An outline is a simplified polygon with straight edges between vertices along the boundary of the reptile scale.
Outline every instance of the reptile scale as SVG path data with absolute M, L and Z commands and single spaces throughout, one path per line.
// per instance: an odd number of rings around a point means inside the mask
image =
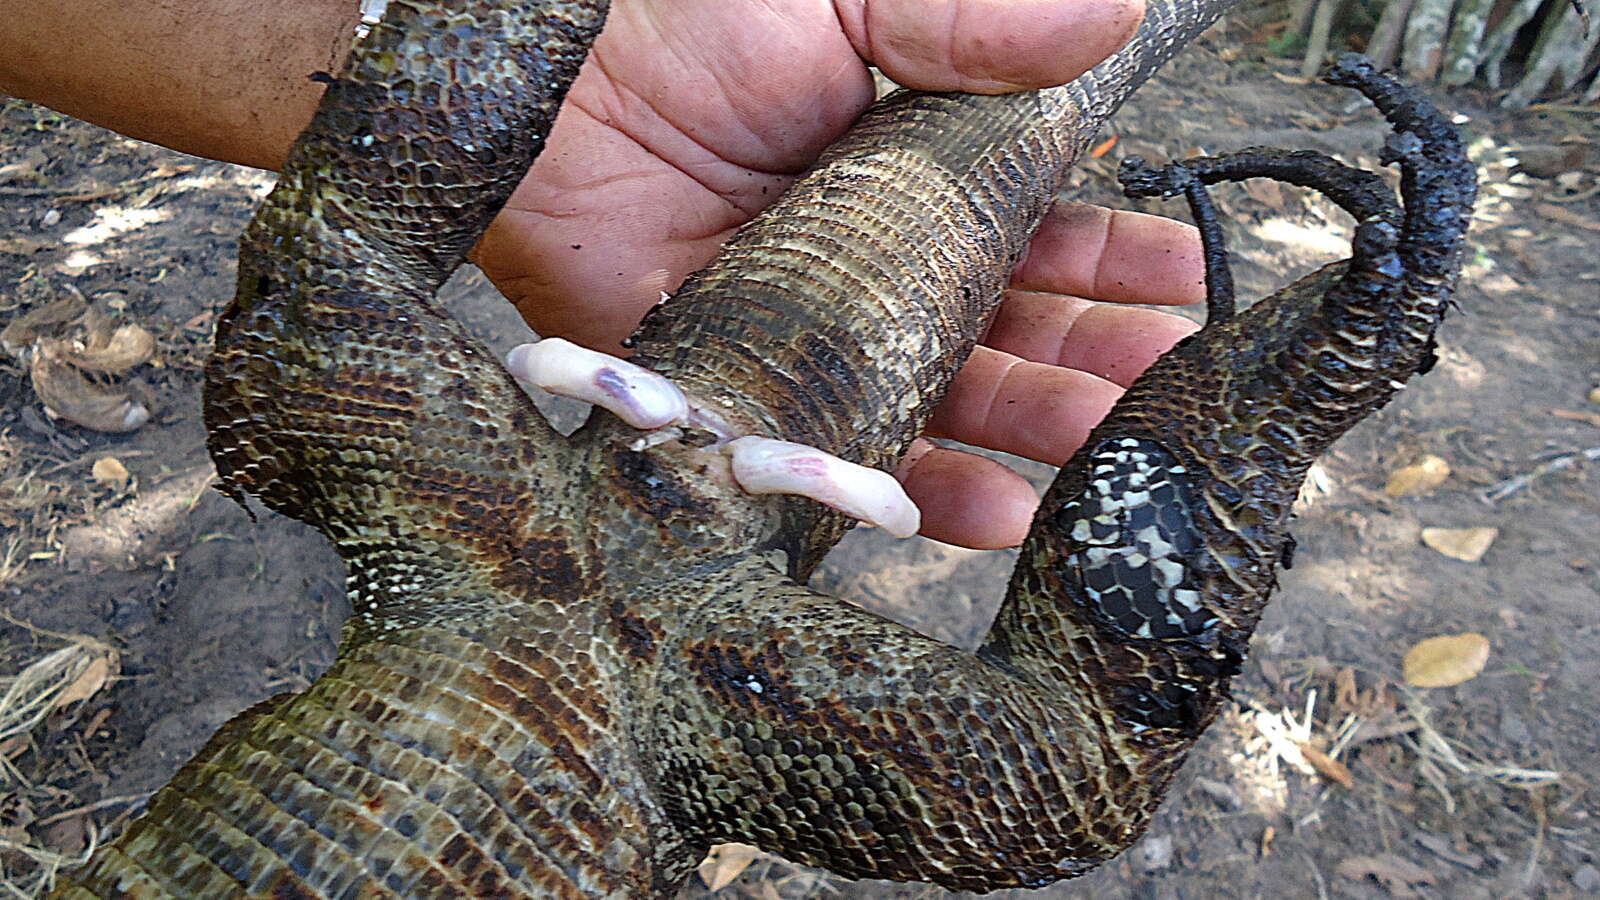
M 320 528 L 347 561 L 353 607 L 335 664 L 304 693 L 274 696 L 229 722 L 126 830 L 57 888 L 60 897 L 669 897 L 712 843 L 739 840 L 853 877 L 925 881 L 975 891 L 1042 885 L 1086 872 L 1138 838 L 1192 743 L 1217 713 L 1291 544 L 1285 522 L 1304 472 L 1318 454 L 1431 360 L 1432 335 L 1450 298 L 1476 185 L 1455 132 L 1426 101 L 1353 59 L 1336 65 L 1330 80 L 1362 90 L 1397 129 L 1384 153 L 1402 167 L 1401 206 L 1381 180 L 1318 157 L 1257 150 L 1160 169 L 1128 164 L 1133 190 L 1190 196 L 1207 239 L 1210 321 L 1138 380 L 1047 490 L 995 624 L 977 654 L 962 652 L 805 587 L 806 577 L 851 522 L 813 499 L 740 490 L 733 437 L 780 438 L 867 468 L 889 469 L 921 428 L 989 320 L 1007 276 L 1073 162 L 1132 90 L 1230 5 L 1212 0 L 1153 0 L 1138 35 L 1118 54 L 1067 88 L 998 97 L 901 93 L 882 101 L 795 186 L 641 326 L 635 361 L 680 388 L 686 411 L 668 428 L 644 432 L 601 410 L 569 438 L 548 427 L 500 365 L 431 299 L 529 166 L 606 10 L 599 0 L 394 0 L 337 77 L 242 241 L 237 298 L 222 320 L 204 386 L 209 446 L 227 491 Z M 1323 189 L 1359 220 L 1351 257 L 1234 315 L 1204 185 L 1259 174 Z

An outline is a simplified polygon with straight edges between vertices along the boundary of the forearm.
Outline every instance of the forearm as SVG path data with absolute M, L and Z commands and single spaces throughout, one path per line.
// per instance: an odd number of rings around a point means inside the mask
M 324 88 L 307 77 L 317 71 L 337 71 L 348 50 L 359 10 L 354 0 L 0 0 L 0 90 L 138 138 L 194 154 L 267 168 L 278 168 L 295 136 L 309 120 Z

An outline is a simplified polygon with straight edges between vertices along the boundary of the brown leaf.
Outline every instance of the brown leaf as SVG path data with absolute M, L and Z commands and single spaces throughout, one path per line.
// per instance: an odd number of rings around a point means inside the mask
M 1409 465 L 1396 470 L 1391 473 L 1384 489 L 1386 494 L 1392 497 L 1400 497 L 1427 493 L 1437 488 L 1449 477 L 1451 470 L 1447 462 L 1440 457 L 1430 454 L 1425 454 Z
M 1539 203 L 1534 206 L 1535 211 L 1540 215 L 1560 222 L 1593 231 L 1600 231 L 1600 222 L 1583 216 L 1563 206 L 1549 203 Z
M 148 362 L 153 356 L 156 348 L 155 338 L 150 332 L 136 324 L 124 324 L 114 329 L 93 333 L 81 348 L 77 347 L 63 354 L 63 358 L 82 369 L 110 374 L 117 374 Z
M 114 658 L 109 653 L 94 657 L 72 683 L 55 698 L 56 708 L 64 707 L 72 703 L 90 698 L 104 686 L 113 673 Z
M 19 159 L 0 165 L 0 181 L 12 181 L 21 179 L 34 174 L 43 168 L 49 161 L 49 155 L 41 148 L 36 147 Z
M 1483 865 L 1484 857 L 1464 849 L 1454 844 L 1444 836 L 1423 832 L 1419 832 L 1414 835 L 1414 840 L 1417 844 L 1442 858 L 1467 868 L 1476 870 Z
M 1393 713 L 1387 713 L 1375 718 L 1366 719 L 1360 724 L 1347 742 L 1349 748 L 1365 743 L 1384 740 L 1419 730 L 1421 726 L 1414 718 Z M 1370 764 L 1371 760 L 1363 755 L 1363 761 Z
M 45 828 L 40 836 L 43 846 L 61 855 L 71 857 L 80 854 L 87 844 L 87 828 L 84 817 L 80 815 L 66 818 L 55 822 Z
M 1600 426 L 1600 414 L 1582 411 L 1559 409 L 1550 409 L 1550 414 L 1556 417 L 1569 420 L 1583 422 L 1591 425 Z
M 1257 202 L 1274 211 L 1282 211 L 1285 206 L 1285 195 L 1280 182 L 1265 179 L 1251 179 L 1244 182 L 1243 186 L 1247 195 Z
M 149 420 L 149 410 L 126 390 L 97 384 L 88 380 L 77 368 L 46 353 L 40 353 L 34 356 L 30 369 L 31 380 L 38 397 L 52 412 L 81 426 L 104 432 L 124 432 L 136 430 Z
M 1403 661 L 1403 674 L 1407 682 L 1418 687 L 1447 687 L 1463 683 L 1477 676 L 1484 669 L 1491 645 L 1486 637 L 1473 631 L 1455 635 L 1438 636 L 1420 641 L 1407 652 Z
M 1320 774 L 1348 789 L 1354 787 L 1354 780 L 1351 771 L 1342 763 L 1306 742 L 1297 742 L 1303 756 Z
M 1421 539 L 1424 544 L 1444 555 L 1465 562 L 1477 562 L 1483 557 L 1498 535 L 1498 528 L 1482 526 L 1478 527 L 1458 528 L 1426 527 L 1421 530 Z
M 707 856 L 698 867 L 698 873 L 708 889 L 714 892 L 719 890 L 731 883 L 741 875 L 750 864 L 763 855 L 759 849 L 745 844 L 730 843 L 714 846 Z
M 1354 668 L 1346 666 L 1340 669 L 1335 675 L 1334 682 L 1335 692 L 1334 703 L 1335 709 L 1341 713 L 1351 713 L 1357 710 L 1360 698 Z
M 114 487 L 120 487 L 128 482 L 130 474 L 120 460 L 115 457 L 108 456 L 95 461 L 92 467 L 92 476 L 95 481 Z
M 36 240 L 22 237 L 0 239 L 0 253 L 19 256 L 29 256 L 54 245 L 51 241 Z
M 11 320 L 0 334 L 0 342 L 13 353 L 31 346 L 42 332 L 53 330 L 57 326 L 72 322 L 83 315 L 86 305 L 80 297 L 69 296 L 62 299 L 31 310 Z
M 1362 880 L 1370 876 L 1379 881 L 1392 896 L 1403 899 L 1419 896 L 1413 885 L 1436 883 L 1436 877 L 1429 871 L 1401 857 L 1391 854 L 1378 854 L 1370 856 L 1352 856 L 1340 862 L 1336 869 L 1340 876 L 1352 880 Z
M 155 168 L 148 177 L 156 178 L 170 177 L 176 175 L 189 173 L 197 167 L 193 164 L 183 164 L 163 163 Z

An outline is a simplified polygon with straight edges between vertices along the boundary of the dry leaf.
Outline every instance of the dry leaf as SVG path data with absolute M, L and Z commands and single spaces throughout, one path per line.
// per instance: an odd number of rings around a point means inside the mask
M 1544 217 L 1578 227 L 1594 231 L 1600 231 L 1600 222 L 1583 216 L 1562 206 L 1549 203 L 1534 204 L 1535 211 Z
M 1418 687 L 1447 687 L 1457 685 L 1476 677 L 1484 669 L 1490 650 L 1490 643 L 1486 637 L 1477 633 L 1470 632 L 1454 635 L 1438 636 L 1420 641 L 1407 652 L 1403 661 L 1403 676 L 1408 683 Z
M 150 173 L 149 177 L 156 178 L 162 178 L 191 172 L 197 167 L 193 164 L 179 164 L 165 163 L 160 165 Z
M 80 297 L 69 296 L 52 303 L 31 310 L 11 320 L 0 334 L 0 342 L 13 356 L 31 347 L 41 332 L 51 331 L 57 327 L 74 321 L 83 315 L 86 305 Z
M 1245 182 L 1243 186 L 1246 193 L 1253 200 L 1274 211 L 1282 211 L 1285 207 L 1285 195 L 1280 182 L 1266 179 L 1252 179 Z
M 759 849 L 745 844 L 730 843 L 715 846 L 698 867 L 698 873 L 710 891 L 715 892 L 731 883 L 741 875 L 750 864 L 763 855 Z
M 49 161 L 49 155 L 40 148 L 35 148 L 27 153 L 23 158 L 10 162 L 0 166 L 0 181 L 14 181 L 31 175 L 42 169 Z
M 1308 743 L 1302 742 L 1297 742 L 1304 757 L 1320 774 L 1346 788 L 1353 788 L 1354 780 L 1351 771 L 1342 763 Z
M 116 457 L 104 457 L 95 461 L 92 468 L 92 476 L 96 481 L 115 487 L 120 487 L 128 481 L 130 474 L 124 465 Z
M 1437 878 L 1429 871 L 1401 857 L 1391 854 L 1377 854 L 1370 856 L 1354 856 L 1341 861 L 1337 867 L 1338 874 L 1347 879 L 1362 880 L 1370 876 L 1378 880 L 1393 897 L 1405 899 L 1421 895 L 1412 886 L 1419 884 L 1434 884 Z
M 1442 554 L 1464 562 L 1477 562 L 1483 557 L 1498 535 L 1498 527 L 1484 527 L 1454 528 L 1428 527 L 1422 529 L 1421 538 L 1424 544 Z
M 1427 493 L 1438 487 L 1449 477 L 1451 470 L 1447 462 L 1440 457 L 1426 453 L 1410 465 L 1400 468 L 1391 473 L 1384 490 L 1390 497 L 1400 497 Z
M 55 698 L 56 708 L 64 707 L 72 703 L 90 698 L 105 685 L 112 673 L 113 660 L 111 656 L 103 654 L 95 657 L 66 689 Z
M 121 373 L 149 361 L 154 356 L 156 341 L 150 332 L 136 324 L 124 324 L 112 330 L 94 332 L 82 347 L 74 347 L 62 354 L 62 358 L 83 369 L 111 374 Z
M 40 353 L 34 356 L 30 369 L 32 384 L 39 398 L 50 411 L 79 425 L 103 432 L 124 432 L 136 430 L 150 419 L 149 410 L 126 390 L 117 387 L 103 386 L 90 381 L 73 365 L 53 359 L 50 354 Z
M 1418 845 L 1442 858 L 1467 868 L 1476 870 L 1484 864 L 1484 856 L 1462 849 L 1464 842 L 1459 846 L 1443 836 L 1419 831 L 1413 838 Z
M 1354 668 L 1348 666 L 1339 669 L 1334 678 L 1335 695 L 1334 700 L 1335 709 L 1342 713 L 1349 713 L 1357 710 L 1360 698 L 1360 693 L 1357 685 Z
M 1591 425 L 1600 426 L 1600 414 L 1582 411 L 1559 409 L 1551 409 L 1550 412 L 1554 417 L 1575 421 L 1583 422 Z

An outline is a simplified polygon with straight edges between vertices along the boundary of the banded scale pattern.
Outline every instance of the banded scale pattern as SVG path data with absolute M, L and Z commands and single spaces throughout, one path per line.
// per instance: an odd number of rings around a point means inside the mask
M 692 427 L 653 443 L 603 413 L 563 440 L 431 296 L 526 168 L 605 13 L 595 0 L 392 0 L 383 20 L 356 49 L 242 242 L 239 291 L 221 326 L 205 389 L 211 449 L 228 491 L 318 526 L 347 560 L 355 607 L 334 666 L 305 693 L 274 698 L 231 721 L 126 831 L 59 887 L 58 897 L 666 897 L 711 843 L 736 838 L 853 876 L 922 880 L 972 890 L 1041 885 L 1085 872 L 1137 839 L 1194 739 L 1215 714 L 1275 581 L 1289 501 L 1312 458 L 1423 365 L 1454 279 L 1473 186 L 1458 139 L 1426 101 L 1355 63 L 1334 74 L 1373 98 L 1397 126 L 1405 215 L 1364 199 L 1353 255 L 1189 339 L 1139 381 L 1049 488 L 990 636 L 976 655 L 953 649 L 807 588 L 803 578 L 845 527 L 836 516 L 793 500 L 740 493 L 719 448 Z M 1203 0 L 1156 2 L 1131 44 L 1073 87 L 1008 99 L 906 94 L 886 102 L 640 331 L 638 352 L 739 431 L 812 443 L 854 459 L 887 466 L 920 429 L 991 314 L 1005 275 L 1064 173 L 1107 114 L 1228 4 Z M 1262 169 L 1240 157 L 1188 178 L 1223 180 Z M 1101 543 L 1106 518 L 1135 549 Z
M 1069 537 L 1084 548 L 1067 559 L 1099 614 L 1133 637 L 1167 639 L 1199 635 L 1217 621 L 1202 608 L 1201 596 L 1184 562 L 1199 550 L 1199 539 L 1191 525 L 1198 508 L 1187 483 L 1188 470 L 1156 444 L 1133 438 L 1121 438 L 1100 447 L 1088 456 L 1089 489 L 1062 509 L 1059 517 Z

